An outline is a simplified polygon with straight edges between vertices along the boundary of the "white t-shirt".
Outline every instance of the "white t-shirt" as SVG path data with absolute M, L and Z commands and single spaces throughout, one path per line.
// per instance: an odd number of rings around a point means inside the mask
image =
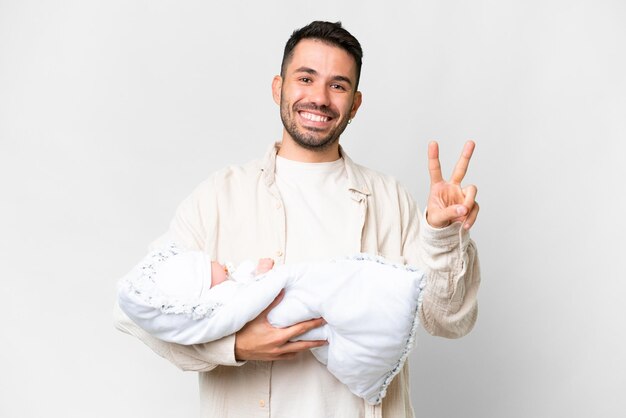
M 275 179 L 285 208 L 286 230 L 285 263 L 293 263 L 319 261 L 361 251 L 360 243 L 354 239 L 362 234 L 357 229 L 362 223 L 359 217 L 359 205 L 349 197 L 347 175 L 343 158 L 325 163 L 303 163 L 276 156 Z M 363 403 L 330 373 L 320 370 L 325 367 L 319 363 L 310 352 L 302 352 L 294 360 L 273 362 L 272 369 L 271 392 L 275 394 L 272 399 L 272 411 L 278 416 L 290 416 L 291 412 L 302 409 L 315 410 L 319 408 L 319 399 L 325 399 L 324 403 L 330 405 L 343 405 L 343 411 L 351 411 L 356 416 L 363 416 Z M 289 399 L 281 395 L 280 387 L 285 387 L 286 382 L 297 382 L 299 390 L 311 396 L 298 399 L 300 404 L 292 404 Z M 303 399 L 309 401 L 310 405 L 302 404 Z M 316 379 L 302 377 L 315 375 Z
M 286 215 L 286 240 L 285 263 L 295 263 L 326 260 L 360 252 L 360 247 L 354 238 L 360 236 L 354 217 L 358 215 L 358 204 L 350 198 L 348 191 L 348 180 L 343 158 L 332 162 L 314 163 L 304 163 L 290 160 L 277 156 L 276 161 L 276 184 L 282 197 Z M 345 254 L 347 248 L 352 250 Z

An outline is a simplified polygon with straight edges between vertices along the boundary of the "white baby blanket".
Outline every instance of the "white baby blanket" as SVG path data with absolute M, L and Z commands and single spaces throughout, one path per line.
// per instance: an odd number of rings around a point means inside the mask
M 192 344 L 212 341 L 234 333 L 260 314 L 285 287 L 284 299 L 267 315 L 272 326 L 283 327 L 322 316 L 328 324 L 297 337 L 303 340 L 327 339 L 330 344 L 311 350 L 316 358 L 327 366 L 328 370 L 354 393 L 371 404 L 380 404 L 388 386 L 401 369 L 413 345 L 418 324 L 418 311 L 425 282 L 424 273 L 412 267 L 391 263 L 382 258 L 363 254 L 322 263 L 308 263 L 278 266 L 264 274 L 254 277 L 255 262 L 246 261 L 231 274 L 232 279 L 211 288 L 211 261 L 203 252 L 179 250 L 173 243 L 168 248 L 153 252 L 120 281 L 118 298 L 121 309 L 138 325 L 160 339 L 181 344 Z

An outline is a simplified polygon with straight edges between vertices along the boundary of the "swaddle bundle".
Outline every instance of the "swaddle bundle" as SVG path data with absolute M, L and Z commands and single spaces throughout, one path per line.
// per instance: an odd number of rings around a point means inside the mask
M 256 263 L 249 261 L 241 263 L 231 274 L 231 279 L 211 288 L 211 260 L 203 252 L 182 250 L 173 245 L 151 253 L 119 282 L 118 298 L 121 309 L 138 325 L 159 339 L 180 344 L 193 344 L 213 341 L 236 332 L 266 309 L 284 287 L 284 298 L 268 315 L 269 322 L 276 327 L 285 327 L 310 319 L 322 317 L 327 323 L 300 336 L 298 340 L 328 340 L 328 345 L 311 350 L 315 357 L 326 366 L 331 373 L 355 394 L 371 404 L 380 404 L 392 379 L 401 369 L 414 343 L 418 322 L 418 312 L 425 283 L 425 273 L 415 268 L 389 262 L 382 258 L 365 254 L 319 263 L 305 263 L 279 266 L 261 275 L 254 275 Z

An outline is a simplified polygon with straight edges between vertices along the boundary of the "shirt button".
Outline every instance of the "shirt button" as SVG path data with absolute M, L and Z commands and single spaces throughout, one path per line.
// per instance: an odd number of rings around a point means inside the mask
M 275 206 L 276 209 L 280 209 L 281 207 L 281 203 L 276 203 Z
M 259 405 L 262 409 L 265 405 L 265 401 L 264 400 L 260 400 L 259 403 Z
M 281 257 L 282 257 L 283 253 L 283 252 L 279 250 L 280 251 L 276 251 L 276 256 Z

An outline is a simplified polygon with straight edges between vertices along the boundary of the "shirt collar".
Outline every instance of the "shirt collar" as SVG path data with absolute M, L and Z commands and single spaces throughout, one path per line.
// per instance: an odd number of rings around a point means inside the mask
M 359 166 L 353 162 L 340 145 L 339 148 L 339 152 L 344 162 L 348 180 L 348 188 L 351 192 L 355 192 L 362 195 L 367 196 L 371 195 L 371 191 L 367 187 L 363 174 Z M 278 150 L 280 146 L 280 142 L 276 142 L 270 146 L 264 158 L 261 170 L 262 170 L 266 185 L 269 187 L 275 182 L 275 178 L 276 158 Z

